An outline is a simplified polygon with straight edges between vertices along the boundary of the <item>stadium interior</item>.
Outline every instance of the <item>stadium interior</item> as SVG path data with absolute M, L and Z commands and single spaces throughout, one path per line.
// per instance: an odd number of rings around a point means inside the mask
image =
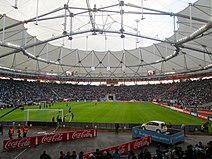
M 211 138 L 212 128 L 212 22 L 212 0 L 172 0 L 165 2 L 161 0 L 152 1 L 148 0 L 133 1 L 129 0 L 115 0 L 105 1 L 89 0 L 83 1 L 57 0 L 53 2 L 49 0 L 5 0 L 0 2 L 0 131 L 2 135 L 1 141 L 3 145 L 0 158 L 15 159 L 40 158 L 81 159 L 117 159 L 121 158 L 136 159 L 212 159 L 212 142 Z M 170 129 L 179 129 L 185 135 L 185 142 L 170 146 L 158 143 L 152 143 L 144 137 L 138 150 L 133 149 L 126 153 L 121 153 L 123 147 L 116 147 L 122 156 L 116 156 L 114 145 L 124 143 L 131 138 L 131 128 L 138 125 L 130 123 L 120 123 L 120 132 L 118 133 L 119 126 L 116 122 L 108 123 L 76 122 L 72 121 L 77 114 L 73 114 L 74 107 L 71 103 L 85 103 L 88 102 L 94 103 L 94 109 L 98 109 L 98 103 L 132 102 L 141 103 L 152 103 L 202 120 L 202 124 L 193 123 L 191 127 L 185 126 L 183 120 L 181 125 L 167 123 Z M 52 105 L 58 103 L 66 104 L 64 111 L 70 118 L 69 122 L 56 116 L 52 118 L 52 122 L 23 121 L 21 116 L 18 120 L 13 120 L 18 114 L 12 114 L 20 108 L 25 111 L 36 105 L 47 111 Z M 74 138 L 71 133 L 92 131 L 89 135 L 79 135 L 78 140 L 72 142 L 76 145 L 71 145 L 67 141 L 59 144 L 51 143 L 56 152 L 51 152 L 51 145 L 39 145 L 40 140 L 38 135 L 43 134 L 47 136 L 45 140 L 50 140 L 52 134 L 65 133 L 65 131 L 72 131 L 66 134 L 66 140 Z M 22 132 L 20 127 L 27 133 L 29 127 L 29 136 L 37 136 L 33 138 L 36 146 L 23 146 L 25 149 L 15 150 L 20 136 L 16 139 L 15 134 Z M 104 146 L 111 147 L 111 153 L 107 152 Z M 11 115 L 10 121 L 4 118 Z M 72 150 L 78 153 L 69 154 Z M 58 154 L 61 150 L 66 153 Z M 13 132 L 11 128 L 19 130 Z M 57 109 L 51 110 L 57 113 Z M 94 142 L 92 146 L 88 142 Z M 68 150 L 68 144 L 72 149 Z M 99 113 L 99 117 L 104 115 Z M 45 154 L 45 149 L 49 155 Z M 82 150 L 84 154 L 79 154 Z M 92 139 L 83 139 L 88 137 Z

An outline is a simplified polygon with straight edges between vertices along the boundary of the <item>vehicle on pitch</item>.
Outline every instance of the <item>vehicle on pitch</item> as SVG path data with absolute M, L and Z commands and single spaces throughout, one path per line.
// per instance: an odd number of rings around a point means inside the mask
M 159 121 L 152 121 L 145 123 L 141 125 L 141 129 L 144 130 L 154 131 L 158 133 L 162 133 L 167 132 L 167 127 L 165 122 Z

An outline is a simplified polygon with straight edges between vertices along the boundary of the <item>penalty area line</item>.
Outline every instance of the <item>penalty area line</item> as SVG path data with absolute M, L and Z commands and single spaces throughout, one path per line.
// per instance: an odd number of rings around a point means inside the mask
M 21 152 L 14 158 L 12 159 L 16 159 L 25 152 L 28 148 L 25 149 Z

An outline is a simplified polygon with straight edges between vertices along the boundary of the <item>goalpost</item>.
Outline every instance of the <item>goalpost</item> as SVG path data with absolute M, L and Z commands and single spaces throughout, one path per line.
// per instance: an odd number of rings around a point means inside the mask
M 41 120 L 47 121 L 45 120 L 51 121 L 52 117 L 54 116 L 55 118 L 55 120 L 58 115 L 63 119 L 64 115 L 63 109 L 27 109 L 25 110 L 24 111 L 24 115 L 25 121 L 31 121 L 29 120 L 39 121 L 43 121 Z

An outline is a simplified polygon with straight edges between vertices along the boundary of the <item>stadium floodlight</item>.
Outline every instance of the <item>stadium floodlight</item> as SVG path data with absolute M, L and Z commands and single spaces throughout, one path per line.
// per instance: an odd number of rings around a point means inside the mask
M 42 120 L 44 115 L 46 120 L 47 121 L 51 121 L 53 116 L 56 117 L 59 115 L 63 120 L 64 114 L 63 109 L 27 109 L 25 110 L 24 111 L 24 118 L 27 122 L 30 121 L 38 121 L 40 116 L 40 120 L 41 118 Z M 42 118 L 41 117 L 42 115 Z

